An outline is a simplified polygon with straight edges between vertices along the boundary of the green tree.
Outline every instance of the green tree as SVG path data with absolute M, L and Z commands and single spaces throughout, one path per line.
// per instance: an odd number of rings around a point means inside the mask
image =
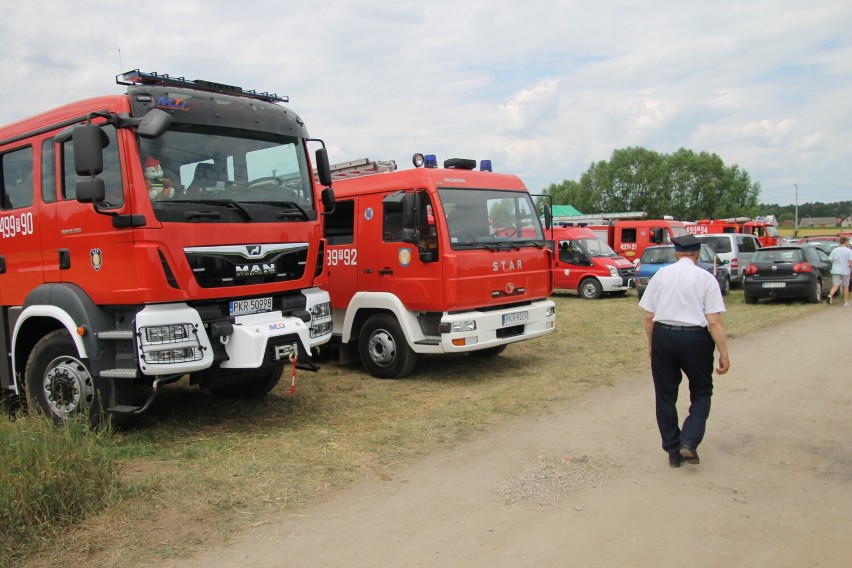
M 593 163 L 577 182 L 567 180 L 559 184 L 553 184 L 545 191 L 552 196 L 554 204 L 570 204 L 584 213 L 597 213 L 627 211 L 646 211 L 651 218 L 671 215 L 680 219 L 719 218 L 757 214 L 760 185 L 751 181 L 748 173 L 734 165 L 727 168 L 719 156 L 705 152 L 698 153 L 682 148 L 673 154 L 661 154 L 644 148 L 633 147 L 614 151 L 610 160 Z

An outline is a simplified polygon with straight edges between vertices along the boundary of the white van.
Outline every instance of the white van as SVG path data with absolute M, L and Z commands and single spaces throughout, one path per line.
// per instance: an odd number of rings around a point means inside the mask
M 720 233 L 718 234 L 701 234 L 695 236 L 710 246 L 722 260 L 727 260 L 732 284 L 741 284 L 743 273 L 751 261 L 755 252 L 762 246 L 755 235 L 735 233 Z

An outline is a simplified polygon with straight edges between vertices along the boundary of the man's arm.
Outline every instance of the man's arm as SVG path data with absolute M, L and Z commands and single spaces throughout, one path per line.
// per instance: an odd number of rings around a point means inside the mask
M 650 359 L 652 352 L 652 339 L 653 329 L 654 321 L 653 323 L 654 312 L 646 312 L 645 325 L 645 330 L 648 342 L 648 355 Z
M 727 373 L 730 367 L 724 320 L 722 313 L 705 314 L 708 322 L 708 329 L 714 341 L 716 348 L 719 352 L 719 364 L 715 371 L 720 375 Z

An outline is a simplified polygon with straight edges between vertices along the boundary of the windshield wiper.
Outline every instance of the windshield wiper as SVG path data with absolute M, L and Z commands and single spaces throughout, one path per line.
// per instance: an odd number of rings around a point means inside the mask
M 289 207 L 295 211 L 278 211 L 275 215 L 279 218 L 289 218 L 300 217 L 304 220 L 309 220 L 310 217 L 307 211 L 297 203 L 292 201 L 245 201 L 242 203 L 248 203 L 260 205 L 266 205 L 272 207 Z
M 224 207 L 233 209 L 239 212 L 243 216 L 246 221 L 253 221 L 254 219 L 250 212 L 245 207 L 235 200 L 227 199 L 211 200 L 205 199 L 195 200 L 170 200 L 171 203 L 198 204 Z M 198 211 L 187 211 L 185 215 L 187 219 L 190 219 L 199 217 L 210 216 L 210 212 Z

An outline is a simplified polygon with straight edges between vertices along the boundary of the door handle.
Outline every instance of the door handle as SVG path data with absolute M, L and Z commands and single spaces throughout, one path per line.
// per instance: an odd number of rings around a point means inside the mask
M 384 276 L 389 276 L 393 275 L 393 269 L 387 267 L 378 270 L 379 275 Z

